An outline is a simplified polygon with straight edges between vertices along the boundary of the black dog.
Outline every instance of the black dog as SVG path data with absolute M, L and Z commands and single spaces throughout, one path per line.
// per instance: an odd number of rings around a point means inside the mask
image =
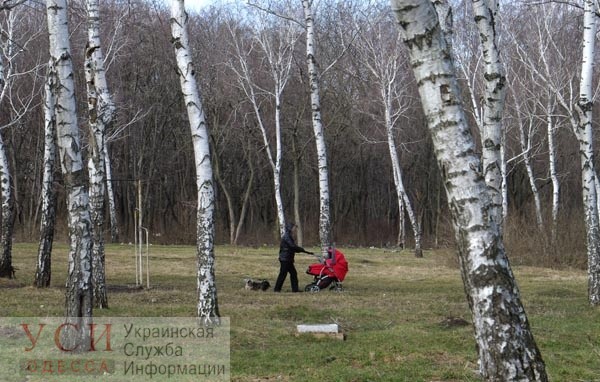
M 265 291 L 269 289 L 270 287 L 270 283 L 266 280 L 253 281 L 252 279 L 246 279 L 245 282 L 245 289 L 250 290 L 260 290 Z

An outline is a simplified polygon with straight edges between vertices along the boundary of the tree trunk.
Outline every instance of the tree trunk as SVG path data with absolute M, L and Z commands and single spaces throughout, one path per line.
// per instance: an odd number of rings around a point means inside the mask
M 221 175 L 219 159 L 219 156 L 217 155 L 214 161 L 214 176 L 222 191 L 225 197 L 228 211 L 229 223 L 229 242 L 231 245 L 235 245 L 236 223 L 236 219 L 232 196 L 229 191 L 226 184 Z M 217 151 L 214 148 L 217 144 L 213 144 L 213 151 Z M 214 124 L 217 121 L 213 121 Z
M 319 177 L 320 208 L 319 219 L 319 236 L 323 255 L 325 255 L 327 248 L 331 245 L 332 239 L 331 231 L 330 198 L 327 153 L 321 114 L 320 91 L 320 80 L 317 67 L 316 56 L 315 29 L 312 8 L 313 0 L 302 0 L 302 4 L 305 18 L 306 38 L 306 60 L 307 60 L 311 99 L 312 121 L 316 145 Z
M 0 259 L 0 277 L 5 278 L 14 278 L 14 268 L 12 265 L 12 246 L 14 222 L 14 207 L 11 186 L 11 176 L 5 149 L 1 134 L 0 135 L 0 178 L 2 221 L 1 241 L 2 251 Z
M 56 72 L 52 61 L 49 61 L 47 79 L 45 86 L 45 100 L 44 107 L 45 127 L 44 150 L 44 164 L 42 188 L 42 205 L 41 218 L 40 239 L 36 271 L 34 285 L 39 288 L 45 287 L 49 287 L 51 282 L 51 257 L 55 227 L 56 215 L 56 192 L 54 188 L 54 175 L 56 155 L 56 138 L 55 98 L 52 90 L 56 83 Z
M 0 278 L 14 278 L 14 269 L 12 265 L 12 246 L 14 222 L 14 205 L 9 164 L 4 143 L 0 132 L 0 195 L 1 235 L 0 270 Z M 2 95 L 1 100 L 5 95 L 7 90 L 6 88 L 5 67 L 2 56 L 0 59 L 0 91 Z M 10 51 L 4 54 L 10 54 Z
M 242 206 L 236 230 L 233 244 L 237 245 L 243 226 L 246 217 L 251 193 L 254 180 L 255 174 L 254 166 L 251 157 L 252 153 L 248 151 L 247 155 L 248 159 L 247 162 L 249 167 L 250 175 L 245 191 L 242 201 Z
M 575 108 L 578 123 L 575 129 L 575 133 L 579 142 L 582 172 L 583 202 L 587 239 L 588 265 L 588 295 L 589 303 L 594 306 L 600 305 L 600 232 L 597 203 L 596 184 L 597 180 L 594 168 L 593 135 L 592 123 L 593 99 L 594 91 L 592 85 L 595 49 L 596 21 L 595 13 L 596 9 L 594 0 L 585 0 L 584 20 L 583 54 L 580 83 L 580 96 Z
M 503 221 L 502 204 L 502 181 L 500 148 L 502 143 L 502 117 L 504 108 L 506 91 L 506 79 L 496 43 L 496 28 L 495 21 L 497 17 L 498 3 L 494 0 L 473 0 L 473 11 L 480 38 L 485 66 L 484 75 L 485 93 L 483 97 L 482 156 L 483 173 L 487 184 L 491 188 L 493 205 L 491 211 L 494 221 L 502 231 Z
M 532 149 L 531 144 L 532 136 L 531 132 L 534 121 L 533 120 L 534 116 L 532 115 L 528 116 L 529 122 L 529 127 L 526 134 L 523 120 L 523 116 L 520 105 L 517 102 L 515 106 L 517 113 L 517 123 L 519 131 L 519 139 L 522 152 L 524 165 L 527 173 L 530 186 L 534 200 L 537 227 L 540 233 L 544 231 L 544 226 L 541 207 L 541 202 L 538 189 L 536 184 L 532 166 L 530 153 Z
M 66 0 L 47 0 L 50 56 L 56 68 L 57 82 L 52 90 L 56 100 L 56 109 L 57 139 L 67 201 L 68 222 L 70 245 L 68 264 L 69 264 L 66 286 L 66 302 L 65 313 L 71 323 L 76 322 L 80 330 L 65 331 L 67 344 L 78 344 L 80 350 L 85 350 L 88 343 L 85 327 L 82 322 L 92 317 L 93 307 L 91 256 L 92 239 L 91 234 L 91 220 L 89 210 L 89 198 L 86 186 L 86 179 L 81 151 L 74 90 L 74 78 L 70 48 Z
M 293 176 L 293 201 L 294 221 L 297 228 L 296 237 L 297 235 L 297 244 L 302 247 L 303 245 L 303 226 L 300 211 L 300 174 L 299 176 L 300 168 L 300 162 L 301 154 L 297 147 L 297 132 L 296 128 L 292 134 Z
M 172 0 L 171 9 L 171 20 L 172 42 L 175 50 L 178 72 L 185 104 L 187 109 L 194 149 L 198 199 L 197 212 L 197 292 L 198 296 L 197 315 L 202 322 L 207 324 L 220 322 L 215 278 L 214 237 L 214 205 L 215 201 L 212 169 L 209 146 L 209 138 L 201 99 L 196 81 L 189 45 L 189 41 L 187 29 L 187 16 L 183 0 Z
M 117 217 L 116 212 L 115 196 L 112 181 L 112 173 L 111 162 L 108 147 L 108 142 L 105 141 L 104 148 L 105 167 L 106 179 L 106 186 L 108 207 L 110 223 L 111 243 L 117 243 L 119 240 L 119 230 Z
M 552 182 L 552 221 L 551 242 L 553 246 L 556 242 L 557 236 L 558 217 L 560 202 L 560 183 L 556 167 L 556 154 L 555 133 L 555 129 L 552 116 L 553 114 L 553 105 L 550 98 L 551 94 L 549 93 L 546 113 L 548 146 L 549 164 L 550 177 Z
M 382 88 L 382 93 L 385 106 L 385 118 L 389 152 L 392 164 L 393 174 L 397 195 L 397 200 L 399 207 L 399 220 L 401 227 L 399 230 L 399 235 L 404 232 L 403 211 L 402 205 L 404 206 L 414 233 L 415 247 L 415 257 L 423 257 L 421 245 L 421 231 L 410 201 L 406 193 L 402 176 L 402 172 L 399 161 L 394 136 L 391 110 L 392 106 L 389 92 Z M 402 235 L 402 247 L 404 247 L 404 235 Z
M 520 294 L 506 255 L 496 216 L 491 216 L 496 207 L 480 171 L 480 162 L 475 152 L 475 146 L 460 99 L 460 94 L 449 49 L 442 34 L 433 5 L 428 0 L 392 0 L 392 5 L 408 50 L 438 162 L 445 184 L 458 246 L 458 253 L 465 290 L 472 316 L 480 363 L 480 371 L 483 378 L 489 381 L 547 381 L 545 366 L 530 329 L 526 314 L 520 299 Z
M 93 225 L 93 243 L 92 262 L 94 293 L 94 306 L 101 308 L 108 308 L 108 301 L 105 282 L 105 261 L 104 238 L 106 168 L 105 153 L 106 130 L 112 122 L 115 109 L 108 88 L 104 66 L 104 56 L 102 52 L 100 36 L 100 21 L 99 0 L 86 0 L 88 23 L 88 41 L 85 55 L 86 75 L 88 98 L 88 105 L 91 149 L 92 154 L 88 162 L 88 167 L 90 175 L 90 206 Z

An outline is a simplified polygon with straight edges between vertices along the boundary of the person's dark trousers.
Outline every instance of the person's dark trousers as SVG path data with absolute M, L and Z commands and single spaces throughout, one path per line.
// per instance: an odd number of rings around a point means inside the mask
M 294 263 L 289 261 L 280 261 L 280 271 L 274 289 L 275 292 L 280 292 L 288 272 L 290 275 L 292 290 L 294 292 L 299 292 L 298 285 L 298 281 L 297 272 L 294 266 Z

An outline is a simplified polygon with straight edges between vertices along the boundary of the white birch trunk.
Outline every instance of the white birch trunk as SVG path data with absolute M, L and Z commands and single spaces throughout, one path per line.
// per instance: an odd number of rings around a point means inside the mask
M 1 240 L 0 271 L 0 277 L 5 278 L 14 278 L 14 268 L 12 265 L 12 247 L 14 220 L 13 215 L 14 215 L 13 196 L 11 186 L 11 181 L 10 170 L 5 148 L 1 132 L 0 135 L 0 175 L 1 215 L 2 221 Z
M 66 331 L 67 343 L 80 345 L 79 350 L 85 350 L 85 344 L 89 344 L 84 326 L 82 322 L 92 317 L 93 308 L 91 256 L 92 239 L 91 234 L 92 225 L 89 210 L 89 199 L 86 184 L 85 170 L 82 158 L 76 109 L 74 77 L 70 48 L 66 0 L 47 0 L 46 4 L 48 21 L 50 56 L 54 63 L 57 75 L 57 82 L 52 90 L 56 101 L 56 109 L 57 141 L 67 200 L 68 222 L 70 246 L 66 287 L 66 315 L 71 323 L 77 323 L 82 331 Z
M 502 135 L 502 144 L 500 149 L 501 159 L 501 169 L 502 183 L 501 187 L 502 203 L 502 212 L 503 222 L 505 222 L 507 218 L 508 214 L 508 183 L 507 176 L 508 172 L 507 167 L 505 144 L 506 140 L 506 135 L 504 132 Z
M 523 118 L 523 114 L 520 106 L 517 101 L 515 105 L 518 114 L 517 123 L 519 131 L 519 139 L 523 158 L 523 162 L 527 173 L 531 191 L 534 199 L 534 203 L 537 227 L 540 233 L 544 231 L 544 226 L 541 207 L 541 202 L 538 189 L 536 184 L 531 161 L 531 154 L 532 149 L 531 145 L 532 135 L 533 116 L 528 116 L 528 126 L 526 134 Z
M 273 174 L 273 182 L 280 238 L 284 236 L 286 220 L 281 187 L 282 155 L 282 134 L 281 119 L 282 95 L 288 81 L 292 64 L 293 50 L 297 38 L 292 25 L 288 25 L 286 30 L 280 30 L 276 35 L 279 40 L 273 40 L 270 34 L 260 30 L 255 32 L 254 38 L 267 60 L 269 73 L 273 82 L 273 91 L 265 91 L 273 97 L 275 108 L 274 118 L 275 126 L 275 155 L 273 155 L 266 128 L 263 121 L 264 117 L 260 109 L 255 88 L 259 88 L 254 81 L 248 67 L 247 55 L 236 41 L 236 49 L 241 72 L 234 68 L 241 86 L 253 107 L 262 136 L 265 149 Z M 232 30 L 232 37 L 236 39 L 235 34 Z
M 388 149 L 392 165 L 394 183 L 396 190 L 396 198 L 398 206 L 398 227 L 397 246 L 405 249 L 406 232 L 405 227 L 405 210 L 413 230 L 415 245 L 415 257 L 422 257 L 421 236 L 421 230 L 412 205 L 404 186 L 403 176 L 394 135 L 394 127 L 405 108 L 402 104 L 402 100 L 405 96 L 405 78 L 400 78 L 401 72 L 400 68 L 404 59 L 400 55 L 400 50 L 397 46 L 400 42 L 396 35 L 392 36 L 386 35 L 381 31 L 389 27 L 384 24 L 376 24 L 355 42 L 358 54 L 361 58 L 361 64 L 371 72 L 377 84 L 384 113 L 384 121 L 388 145 Z M 439 2 L 440 12 L 444 9 L 449 12 L 449 8 L 444 8 L 444 4 Z M 393 42 L 386 42 L 387 38 Z
M 12 265 L 12 247 L 14 220 L 13 218 L 14 212 L 13 196 L 11 182 L 10 170 L 5 147 L 2 137 L 2 132 L 0 130 L 0 194 L 1 236 L 0 243 L 1 247 L 0 251 L 0 278 L 14 278 L 14 268 Z M 5 99 L 7 92 L 7 82 L 12 72 L 10 64 L 5 68 L 4 57 L 0 57 L 0 101 Z M 9 40 L 8 46 L 6 48 L 7 51 L 2 53 L 8 56 L 12 55 L 12 41 L 11 36 L 7 36 Z M 12 33 L 12 26 L 9 31 Z
M 118 242 L 119 238 L 119 233 L 114 192 L 112 181 L 112 169 L 110 157 L 108 147 L 108 143 L 109 142 L 105 141 L 104 148 L 105 167 L 106 179 L 106 189 L 107 193 L 106 198 L 107 198 L 110 223 L 111 240 L 112 244 Z
M 88 23 L 88 42 L 85 54 L 86 78 L 88 97 L 88 106 L 91 150 L 92 154 L 88 161 L 88 168 L 90 176 L 90 209 L 93 225 L 93 241 L 92 262 L 94 294 L 94 306 L 101 308 L 108 308 L 108 301 L 105 280 L 105 260 L 104 239 L 106 167 L 105 158 L 106 151 L 105 146 L 107 127 L 111 124 L 114 113 L 114 106 L 108 88 L 104 66 L 104 57 L 102 52 L 100 36 L 100 23 L 99 0 L 86 0 Z
M 502 187 L 501 158 L 500 149 L 502 141 L 502 121 L 506 92 L 506 79 L 496 43 L 496 27 L 495 22 L 497 18 L 498 4 L 495 0 L 472 0 L 475 21 L 478 28 L 482 47 L 485 66 L 484 75 L 485 93 L 483 97 L 482 140 L 482 167 L 486 182 L 492 191 L 492 200 L 493 204 L 491 212 L 494 221 L 502 232 L 503 220 L 502 207 L 503 203 L 501 191 Z
M 320 206 L 319 223 L 319 234 L 323 255 L 325 255 L 327 248 L 331 245 L 332 239 L 331 231 L 330 198 L 327 153 L 321 114 L 320 91 L 320 81 L 316 59 L 316 52 L 314 18 L 312 8 L 313 0 L 302 0 L 302 4 L 305 18 L 306 38 L 306 58 L 308 67 L 308 71 L 311 99 L 312 121 L 316 145 L 319 177 Z
M 579 144 L 582 172 L 583 202 L 587 239 L 588 265 L 588 295 L 589 303 L 594 306 L 600 305 L 600 231 L 597 204 L 596 183 L 597 182 L 594 165 L 592 117 L 593 105 L 593 77 L 596 28 L 596 8 L 594 0 L 584 0 L 584 18 L 583 53 L 580 83 L 580 98 L 575 106 L 578 123 L 575 131 Z
M 302 247 L 304 242 L 303 239 L 303 227 L 301 215 L 300 202 L 300 160 L 302 155 L 297 147 L 297 130 L 294 130 L 292 137 L 293 168 L 293 191 L 294 195 L 293 200 L 294 220 L 297 227 L 296 240 L 297 244 Z
M 194 151 L 198 199 L 197 214 L 197 293 L 198 297 L 197 310 L 197 316 L 204 324 L 220 323 L 215 276 L 214 238 L 214 206 L 215 202 L 212 169 L 210 156 L 209 139 L 205 116 L 193 66 L 187 28 L 188 15 L 185 11 L 184 0 L 172 0 L 171 7 L 171 23 L 172 41 L 176 56 L 178 74 L 189 120 Z
M 553 106 L 549 96 L 548 98 L 547 111 L 547 132 L 549 163 L 549 168 L 552 185 L 552 223 L 551 242 L 556 244 L 557 234 L 558 218 L 560 203 L 560 183 L 556 167 L 556 155 L 555 132 L 555 128 L 552 117 L 553 111 Z
M 390 91 L 384 88 L 382 91 L 385 107 L 385 119 L 389 152 L 392 164 L 393 174 L 399 208 L 399 221 L 403 226 L 403 221 L 402 217 L 404 208 L 405 208 L 414 233 L 415 247 L 415 257 L 423 257 L 421 242 L 421 235 L 420 228 L 410 201 L 404 187 L 401 167 L 399 161 L 394 135 L 391 107 Z M 403 228 L 399 228 L 399 235 L 404 232 Z
M 52 61 L 50 61 L 45 86 L 44 118 L 45 122 L 44 137 L 44 163 L 42 187 L 42 204 L 40 234 L 40 239 L 34 285 L 39 288 L 44 287 L 49 287 L 51 282 L 51 257 L 55 227 L 56 215 L 56 193 L 53 186 L 56 155 L 56 132 L 55 101 L 52 89 L 56 83 L 56 73 Z
M 471 309 L 482 377 L 489 381 L 547 381 L 544 364 L 530 329 L 517 286 L 507 258 L 498 224 L 490 214 L 496 207 L 479 169 L 480 163 L 475 151 L 474 140 L 470 133 L 463 107 L 460 101 L 460 94 L 449 49 L 442 34 L 433 5 L 427 0 L 392 0 L 392 5 L 408 50 L 438 162 L 443 177 L 459 250 L 459 259 L 468 302 Z
M 281 187 L 281 177 L 282 155 L 281 117 L 281 94 L 284 88 L 281 88 L 281 92 L 276 91 L 275 108 L 276 145 L 276 158 L 273 170 L 274 178 L 274 185 L 279 226 L 279 233 L 281 238 L 285 233 L 285 226 L 286 222 Z M 276 88 L 280 88 L 281 86 L 276 80 Z

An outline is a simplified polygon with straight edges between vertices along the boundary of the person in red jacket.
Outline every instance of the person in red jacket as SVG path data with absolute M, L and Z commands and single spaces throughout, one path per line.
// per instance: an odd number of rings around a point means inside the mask
M 290 279 L 292 288 L 292 292 L 299 292 L 297 272 L 294 265 L 294 261 L 295 253 L 299 253 L 301 252 L 309 254 L 314 254 L 311 252 L 307 251 L 303 248 L 296 245 L 293 235 L 296 228 L 296 225 L 292 223 L 287 223 L 286 225 L 284 234 L 281 240 L 279 253 L 280 271 L 274 288 L 274 292 L 280 292 L 288 273 L 290 274 Z

